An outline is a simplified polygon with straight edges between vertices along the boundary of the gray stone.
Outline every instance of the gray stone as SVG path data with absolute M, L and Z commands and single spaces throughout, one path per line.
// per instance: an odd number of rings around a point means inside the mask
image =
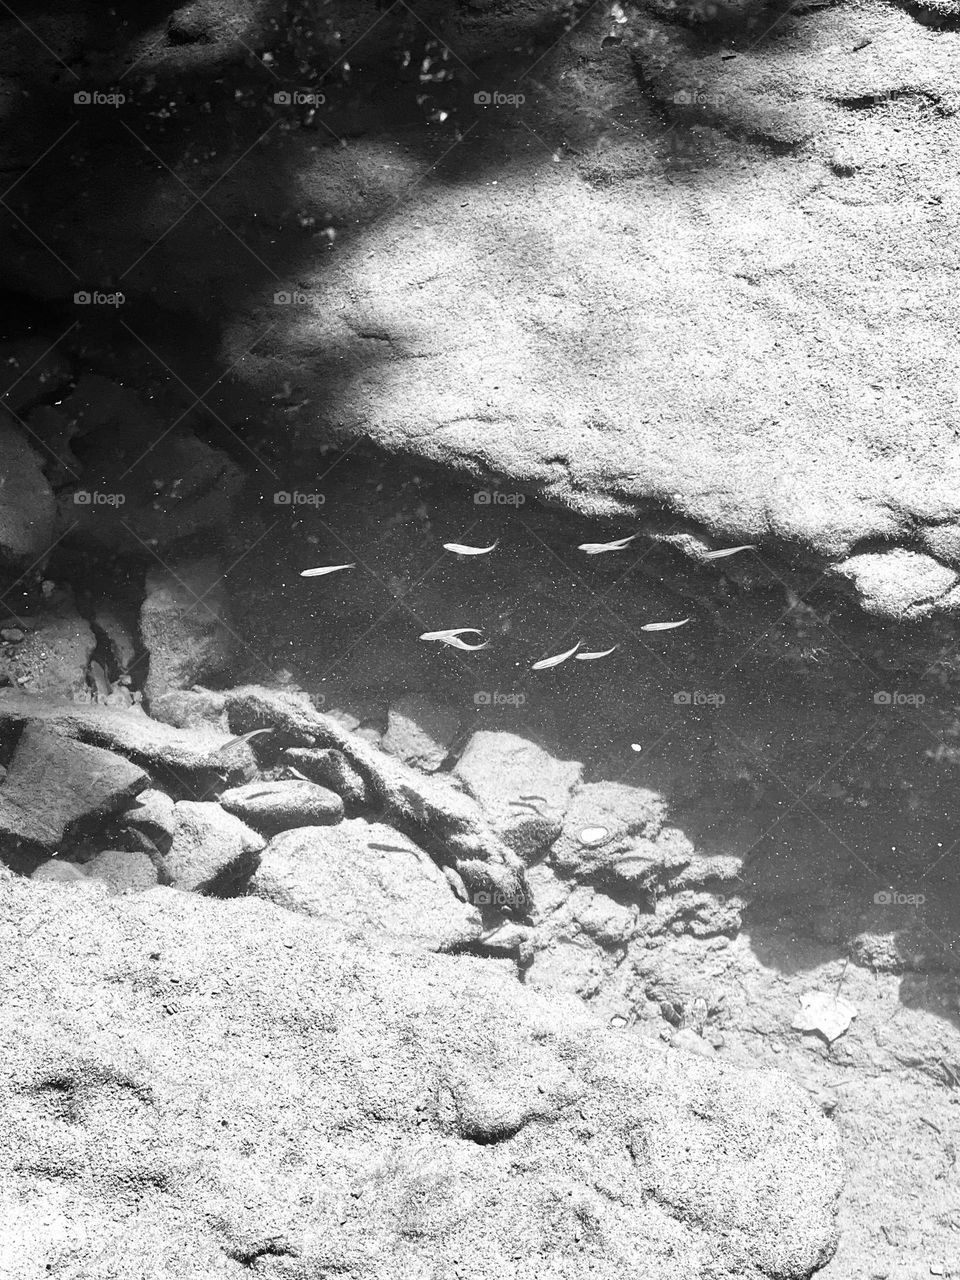
M 543 853 L 559 835 L 571 793 L 580 780 L 583 766 L 577 761 L 560 761 L 532 742 L 509 732 L 480 730 L 472 735 L 454 771 L 480 805 L 487 819 L 505 842 L 526 861 L 533 861 Z
M 53 544 L 53 529 L 56 508 L 52 491 L 41 469 L 42 460 L 18 431 L 9 424 L 5 414 L 0 419 L 0 522 L 0 566 L 12 570 L 24 569 L 46 556 Z
M 32 872 L 30 878 L 35 881 L 68 884 L 82 882 L 89 882 L 85 867 L 70 861 L 53 858 L 40 863 Z
M 158 885 L 157 870 L 149 856 L 142 852 L 127 850 L 107 850 L 99 853 L 83 866 L 88 877 L 102 881 L 113 891 L 119 893 L 142 892 Z
M 146 772 L 115 753 L 73 740 L 41 725 L 30 725 L 23 730 L 13 754 L 6 780 L 0 788 L 0 836 L 54 852 L 79 824 L 105 818 L 123 808 L 149 782 Z
M 40 1275 L 63 1246 L 64 1187 L 69 1187 L 70 1265 L 79 1276 L 234 1277 L 253 1270 L 385 1280 L 459 1274 L 462 1280 L 620 1280 L 627 1275 L 679 1280 L 799 1280 L 827 1263 L 835 1247 L 837 1205 L 844 1174 L 837 1131 L 801 1089 L 776 1072 L 738 1069 L 606 1030 L 579 1002 L 526 991 L 506 964 L 399 949 L 248 897 L 226 902 L 158 889 L 144 895 L 105 896 L 8 879 L 0 884 L 4 963 L 0 972 L 0 1177 L 8 1191 L 2 1210 L 4 1242 L 19 1276 Z M 131 1230 L 131 1194 L 136 1196 L 136 1230 Z
M 342 819 L 344 810 L 343 801 L 339 795 L 313 782 L 293 779 L 283 779 L 274 781 L 253 782 L 226 790 L 220 794 L 219 801 L 223 808 L 261 831 L 274 833 L 290 828 L 334 824 Z
M 171 846 L 162 859 L 162 881 L 175 888 L 203 893 L 232 891 L 248 880 L 258 866 L 258 856 L 265 843 L 259 835 L 215 802 L 181 801 L 175 807 L 176 825 Z
M 140 614 L 141 641 L 149 654 L 149 670 L 144 691 L 149 702 L 172 689 L 184 689 L 227 671 L 232 659 L 234 644 L 231 628 L 229 603 L 218 560 L 212 556 L 198 561 L 151 569 L 147 576 L 146 595 Z
M 248 891 L 288 909 L 337 922 L 358 935 L 387 934 L 410 940 L 431 950 L 451 950 L 475 941 L 482 931 L 479 911 L 457 900 L 443 874 L 424 851 L 389 826 L 351 818 L 335 827 L 302 828 L 276 836 L 265 849 Z
M 89 702 L 91 695 L 87 681 L 88 667 L 96 647 L 96 638 L 88 623 L 77 610 L 71 590 L 59 587 L 45 603 L 42 609 L 30 617 L 30 628 L 20 642 L 0 656 L 0 669 L 10 682 L 26 693 L 38 693 L 49 699 L 62 698 L 70 701 Z
M 450 746 L 457 734 L 463 714 L 455 708 L 443 706 L 422 695 L 414 694 L 405 696 L 389 709 L 387 730 L 383 738 L 383 748 L 407 763 L 432 773 L 440 768 L 449 753 Z

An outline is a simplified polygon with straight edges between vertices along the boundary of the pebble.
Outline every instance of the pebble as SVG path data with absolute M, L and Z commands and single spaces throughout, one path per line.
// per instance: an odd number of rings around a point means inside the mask
M 0 637 L 4 642 L 14 644 L 22 642 L 25 637 L 25 633 L 20 628 L 4 628 L 0 630 Z

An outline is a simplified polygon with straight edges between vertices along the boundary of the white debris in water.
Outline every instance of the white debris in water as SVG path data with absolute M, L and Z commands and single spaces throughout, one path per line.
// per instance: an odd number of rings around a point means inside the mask
M 578 837 L 581 844 L 587 847 L 594 847 L 604 842 L 610 834 L 607 828 L 600 826 L 594 827 L 586 827 L 579 832 Z

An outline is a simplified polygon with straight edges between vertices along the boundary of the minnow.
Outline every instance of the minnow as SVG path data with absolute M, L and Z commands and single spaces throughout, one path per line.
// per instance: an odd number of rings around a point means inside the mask
M 691 620 L 689 617 L 679 621 L 661 622 L 645 624 L 640 627 L 640 630 L 649 632 L 669 630 L 685 625 Z
M 498 544 L 499 539 L 496 539 L 494 543 L 487 547 L 477 547 L 466 544 L 454 543 L 446 543 L 442 544 L 444 549 L 458 555 L 467 555 L 467 556 L 488 554 L 494 550 Z
M 344 570 L 356 567 L 355 563 L 349 563 L 337 565 L 318 567 L 301 571 L 299 576 L 304 577 L 314 577 L 323 576 Z
M 538 661 L 533 664 L 531 670 L 537 670 L 551 668 L 560 664 L 574 655 L 581 646 L 582 642 L 578 641 L 577 644 L 567 651 Z
M 521 801 L 539 801 L 545 804 L 549 803 L 546 797 L 535 793 L 531 793 L 529 794 L 520 794 L 518 798 Z
M 735 547 L 720 549 L 704 553 L 703 560 L 714 560 L 728 557 L 739 553 L 746 550 L 755 549 L 755 544 L 746 544 Z
M 640 535 L 636 534 L 604 543 L 589 543 L 579 544 L 578 549 L 592 555 L 623 550 Z
M 274 732 L 274 728 L 262 728 L 252 730 L 244 734 L 231 739 L 217 749 L 216 754 L 222 754 L 240 745 L 248 742 L 258 735 L 269 734 Z
M 110 696 L 111 690 L 111 686 L 106 676 L 103 666 L 93 659 L 89 665 L 89 673 L 97 695 L 99 700 L 104 701 Z
M 620 646 L 616 645 L 604 651 L 589 651 L 576 654 L 576 660 L 581 661 L 585 661 L 596 660 L 607 656 L 615 651 Z
M 409 847 L 394 845 L 383 843 L 369 842 L 367 846 L 369 850 L 377 851 L 401 853 L 416 853 L 417 851 Z
M 468 627 L 455 629 L 450 629 L 424 633 L 420 635 L 419 639 L 425 641 L 435 640 L 467 652 L 472 652 L 485 648 L 491 642 L 487 641 L 477 644 L 468 644 L 459 637 L 464 633 L 482 634 L 479 629 Z

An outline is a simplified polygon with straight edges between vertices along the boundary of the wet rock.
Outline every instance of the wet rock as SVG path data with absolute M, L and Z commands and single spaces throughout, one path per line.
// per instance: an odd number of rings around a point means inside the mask
M 66 737 L 108 748 L 146 767 L 172 777 L 179 788 L 193 788 L 202 794 L 223 776 L 223 759 L 218 753 L 227 736 L 207 730 L 179 730 L 150 718 L 138 706 L 124 709 L 41 698 L 27 693 L 0 690 L 0 728 L 14 731 L 27 724 L 44 725 Z
M 0 570 L 21 571 L 46 558 L 54 542 L 55 503 L 51 489 L 41 469 L 42 460 L 19 431 L 10 425 L 5 415 L 0 415 L 0 475 L 2 482 L 0 489 Z
M 80 882 L 89 882 L 85 867 L 73 862 L 56 858 L 51 858 L 39 864 L 31 873 L 30 879 L 36 881 L 70 884 Z
M 54 852 L 80 824 L 104 818 L 124 807 L 149 782 L 146 772 L 115 753 L 72 740 L 39 724 L 26 727 L 17 742 L 6 779 L 0 789 L 0 840 L 17 842 Z
M 422 695 L 416 694 L 403 697 L 389 710 L 387 731 L 383 738 L 383 748 L 407 763 L 430 772 L 438 770 L 448 755 L 450 746 L 458 732 L 462 717 L 457 709 L 440 705 Z
M 290 828 L 334 824 L 342 819 L 344 810 L 343 801 L 339 795 L 313 782 L 293 779 L 283 779 L 270 782 L 255 782 L 223 791 L 219 797 L 219 802 L 224 808 L 260 831 L 274 833 Z
M 960 574 L 928 555 L 902 548 L 893 548 L 885 551 L 858 554 L 850 557 L 837 566 L 836 574 L 852 585 L 864 609 L 869 613 L 887 617 L 906 618 L 919 617 L 932 612 L 946 601 L 960 602 Z
M 148 898 L 65 893 L 55 887 L 7 880 L 0 885 L 0 923 L 6 953 L 0 977 L 1 1170 L 16 1201 L 30 1199 L 30 1215 L 7 1213 L 6 1235 L 21 1274 L 41 1273 L 59 1239 L 57 1207 L 70 1181 L 73 1263 L 81 1271 L 149 1275 L 160 1247 L 172 1280 L 223 1273 L 227 1258 L 285 1258 L 306 1274 L 333 1271 L 372 1278 L 460 1271 L 465 1280 L 523 1280 L 535 1271 L 559 1280 L 616 1280 L 626 1274 L 776 1280 L 805 1276 L 826 1263 L 836 1245 L 836 1214 L 843 1174 L 836 1130 L 796 1086 L 777 1073 L 746 1071 L 649 1046 L 638 1037 L 609 1033 L 578 1002 L 540 996 L 518 984 L 506 965 L 394 948 L 251 898 L 225 902 L 157 889 Z M 139 1202 L 137 1232 L 130 1232 L 129 1203 L 104 1187 L 150 1187 Z M 90 1011 L 109 1010 L 106 1029 Z
M 116 609 L 108 604 L 102 603 L 94 610 L 91 623 L 95 632 L 105 643 L 109 650 L 113 668 L 120 675 L 129 674 L 133 668 L 137 653 L 132 627 L 127 625 Z
M 573 794 L 563 822 L 563 828 L 551 849 L 550 862 L 562 874 L 585 878 L 615 867 L 620 859 L 629 851 L 639 867 L 648 853 L 641 842 L 655 840 L 664 826 L 666 806 L 657 792 L 620 783 L 602 782 L 583 785 Z M 634 879 L 639 872 L 628 871 L 625 878 Z M 693 855 L 692 845 L 685 851 L 688 857 Z
M 176 566 L 154 568 L 147 574 L 146 595 L 140 614 L 141 640 L 149 655 L 149 671 L 145 686 L 148 702 L 171 689 L 186 689 L 211 677 L 221 675 L 229 669 L 233 651 L 229 604 L 218 560 L 213 556 Z
M 122 815 L 126 831 L 141 835 L 146 842 L 141 846 L 148 851 L 155 850 L 163 856 L 170 852 L 177 826 L 177 814 L 175 801 L 167 793 L 154 789 L 147 789 L 138 794 L 135 804 Z
M 229 736 L 230 732 L 225 695 L 221 692 L 204 689 L 174 689 L 151 699 L 150 713 L 153 718 L 178 728 L 190 729 L 200 727 L 216 728 Z
M 157 870 L 147 853 L 128 850 L 107 850 L 99 853 L 85 864 L 84 869 L 88 877 L 102 881 L 115 893 L 141 892 L 157 886 L 158 880 Z
M 161 863 L 161 881 L 175 888 L 203 893 L 223 893 L 238 890 L 255 871 L 265 842 L 258 834 L 215 802 L 183 801 L 177 803 L 175 809 L 176 824 L 170 849 L 164 854 Z
M 362 807 L 369 802 L 369 790 L 362 776 L 349 762 L 343 753 L 333 748 L 290 748 L 284 754 L 283 759 L 311 779 L 330 788 L 352 807 Z
M 88 667 L 96 647 L 96 638 L 88 623 L 78 612 L 71 591 L 66 588 L 59 588 L 51 593 L 42 610 L 30 616 L 30 628 L 17 643 L 0 654 L 0 668 L 12 684 L 25 691 L 39 693 L 50 698 L 62 698 L 73 701 L 88 702 L 92 696 L 87 681 Z
M 276 836 L 265 849 L 248 891 L 288 909 L 338 922 L 361 936 L 387 934 L 408 939 L 431 950 L 451 950 L 475 940 L 481 932 L 480 912 L 456 899 L 442 873 L 425 852 L 390 826 L 352 818 L 333 828 L 303 828 Z
M 582 764 L 575 761 L 560 761 L 529 740 L 507 732 L 482 730 L 472 735 L 454 771 L 481 806 L 488 820 L 504 841 L 526 861 L 533 861 L 548 848 L 559 835 L 571 793 L 582 776 Z

